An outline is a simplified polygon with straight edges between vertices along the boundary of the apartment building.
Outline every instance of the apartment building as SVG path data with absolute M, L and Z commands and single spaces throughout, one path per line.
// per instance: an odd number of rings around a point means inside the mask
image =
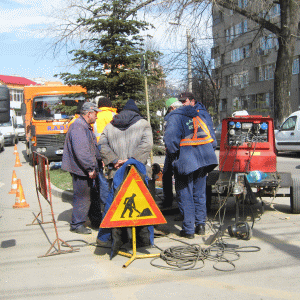
M 234 111 L 246 109 L 250 114 L 256 114 L 274 117 L 274 76 L 278 47 L 278 42 L 275 36 L 269 31 L 260 29 L 256 23 L 228 9 L 225 9 L 219 6 L 213 6 L 213 40 L 214 44 L 211 50 L 211 54 L 214 61 L 214 74 L 216 82 L 220 89 L 220 104 L 219 109 L 221 119 L 231 115 Z M 300 105 L 300 97 L 299 88 L 300 84 L 299 67 L 300 42 L 297 41 L 293 66 L 293 75 L 291 89 L 290 99 L 292 111 L 298 110 Z M 280 7 L 276 3 L 267 14 L 268 20 L 275 23 L 280 21 Z M 248 0 L 238 0 L 237 2 L 240 8 L 246 8 L 255 2 Z M 265 15 L 265 11 L 260 11 L 260 13 Z

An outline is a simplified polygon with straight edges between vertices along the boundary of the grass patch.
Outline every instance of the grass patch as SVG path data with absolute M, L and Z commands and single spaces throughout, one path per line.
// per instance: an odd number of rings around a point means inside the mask
M 61 169 L 52 169 L 54 170 L 50 170 L 50 180 L 53 185 L 62 190 L 66 191 L 66 190 L 70 191 L 74 191 L 73 190 L 72 178 L 69 172 L 64 171 Z

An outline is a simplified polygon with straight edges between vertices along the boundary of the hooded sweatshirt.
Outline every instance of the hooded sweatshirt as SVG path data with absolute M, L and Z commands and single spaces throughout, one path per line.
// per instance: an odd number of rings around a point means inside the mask
M 124 109 L 119 114 L 114 116 L 113 120 L 104 129 L 99 141 L 101 156 L 106 166 L 119 160 L 123 160 L 133 158 L 146 165 L 152 149 L 153 143 L 152 129 L 149 123 L 139 115 L 138 110 L 133 100 L 129 100 L 130 102 L 128 106 L 125 105 Z M 115 170 L 111 169 L 109 174 L 109 178 L 113 178 Z M 149 169 L 147 169 L 147 175 L 151 178 L 151 173 Z

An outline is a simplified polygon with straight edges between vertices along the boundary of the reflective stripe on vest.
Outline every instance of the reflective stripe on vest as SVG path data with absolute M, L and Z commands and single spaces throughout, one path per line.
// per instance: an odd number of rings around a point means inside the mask
M 211 137 L 211 136 L 210 132 L 207 126 L 199 116 L 193 118 L 194 133 L 192 138 L 186 138 L 181 140 L 180 145 L 181 146 L 190 146 L 201 145 L 211 143 L 215 140 Z M 199 126 L 203 131 L 205 136 L 203 137 L 199 137 L 197 136 Z

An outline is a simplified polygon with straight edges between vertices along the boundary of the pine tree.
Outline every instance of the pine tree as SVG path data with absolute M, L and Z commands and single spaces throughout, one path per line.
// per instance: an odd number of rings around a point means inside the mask
M 102 1 L 102 5 L 98 7 L 90 6 L 92 11 L 91 16 L 84 18 L 79 18 L 77 22 L 89 32 L 94 37 L 88 41 L 88 48 L 84 49 L 70 51 L 74 56 L 73 61 L 80 66 L 79 74 L 61 73 L 60 76 L 67 84 L 78 84 L 87 89 L 89 98 L 101 95 L 109 97 L 115 107 L 121 108 L 129 98 L 133 98 L 142 109 L 145 104 L 144 83 L 144 78 L 140 70 L 142 54 L 144 53 L 143 44 L 144 39 L 140 34 L 140 32 L 148 29 L 152 26 L 146 22 L 136 20 L 135 15 L 129 14 L 130 9 L 134 6 L 135 0 L 114 0 L 106 3 Z M 159 82 L 162 77 L 162 72 L 158 69 L 150 69 L 148 75 L 148 84 L 151 85 Z M 145 51 L 148 59 L 155 61 L 159 58 L 160 53 L 156 51 Z

